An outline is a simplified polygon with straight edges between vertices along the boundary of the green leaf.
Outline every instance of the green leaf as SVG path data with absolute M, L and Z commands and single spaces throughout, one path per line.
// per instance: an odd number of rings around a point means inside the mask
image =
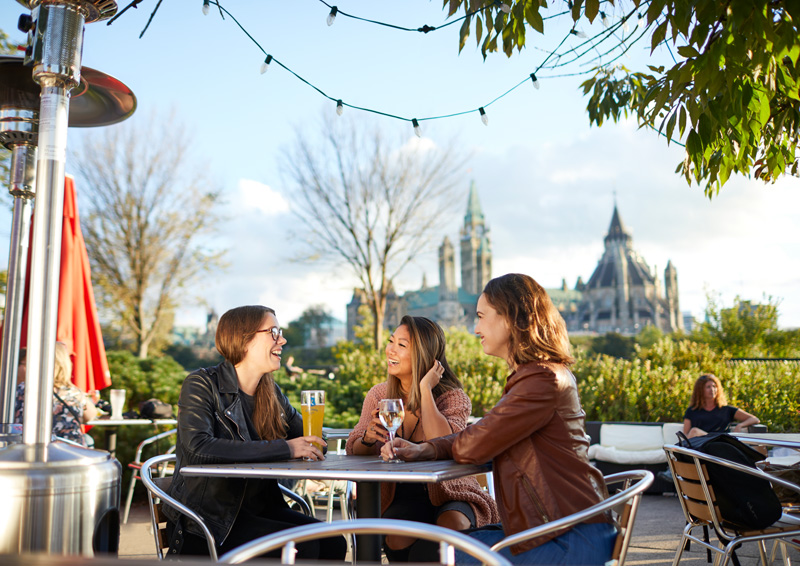
M 701 54 L 693 47 L 687 45 L 685 46 L 679 46 L 677 49 L 678 53 L 684 57 L 688 58 L 697 57 Z
M 599 11 L 599 0 L 586 0 L 586 5 L 584 13 L 590 22 L 594 21 Z
M 665 21 L 658 26 L 653 33 L 651 40 L 651 54 L 655 51 L 656 47 L 664 40 L 666 34 L 667 28 L 667 22 Z

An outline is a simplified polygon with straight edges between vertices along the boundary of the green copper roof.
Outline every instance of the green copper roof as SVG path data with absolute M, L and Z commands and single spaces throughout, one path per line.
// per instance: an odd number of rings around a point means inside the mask
M 468 203 L 467 212 L 465 218 L 465 223 L 470 224 L 474 222 L 478 223 L 483 223 L 484 217 L 478 196 L 477 188 L 475 183 L 473 180 L 471 183 Z

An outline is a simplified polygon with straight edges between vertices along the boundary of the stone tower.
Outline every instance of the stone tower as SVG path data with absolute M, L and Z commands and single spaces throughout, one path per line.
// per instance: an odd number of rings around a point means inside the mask
M 684 330 L 683 318 L 679 306 L 677 276 L 677 270 L 669 260 L 664 274 L 665 286 L 665 291 L 670 328 L 674 331 L 680 330 Z
M 475 183 L 472 181 L 470 188 L 467 210 L 464 220 L 464 226 L 461 231 L 461 287 L 467 293 L 474 295 L 480 294 L 486 284 L 491 278 L 491 245 L 489 237 L 489 231 L 486 226 Z

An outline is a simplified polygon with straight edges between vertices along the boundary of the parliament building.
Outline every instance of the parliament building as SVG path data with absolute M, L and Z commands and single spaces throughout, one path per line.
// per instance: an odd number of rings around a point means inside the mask
M 605 251 L 588 282 L 584 283 L 580 277 L 571 290 L 563 279 L 561 288 L 546 290 L 563 316 L 570 332 L 583 333 L 617 332 L 628 335 L 636 334 L 647 325 L 654 325 L 666 333 L 683 329 L 683 321 L 679 307 L 676 268 L 668 261 L 664 274 L 663 287 L 656 273 L 634 249 L 631 233 L 625 228 L 615 204 L 608 232 L 604 239 Z M 435 320 L 445 328 L 453 326 L 474 330 L 477 300 L 484 286 L 492 277 L 492 253 L 488 227 L 480 203 L 476 186 L 473 181 L 470 187 L 464 224 L 460 231 L 458 243 L 460 270 L 460 286 L 456 281 L 456 248 L 447 236 L 439 247 L 439 284 L 431 287 L 424 276 L 421 288 L 399 295 L 391 289 L 387 298 L 385 327 L 394 330 L 403 315 L 422 316 Z M 359 307 L 367 302 L 364 290 L 356 288 L 347 309 L 347 340 L 353 340 L 355 326 L 360 322 Z

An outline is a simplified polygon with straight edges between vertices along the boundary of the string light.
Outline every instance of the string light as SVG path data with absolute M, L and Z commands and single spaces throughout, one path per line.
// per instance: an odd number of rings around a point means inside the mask
M 262 74 L 266 73 L 273 58 L 272 55 L 268 54 L 267 55 L 264 61 L 261 65 L 260 69 L 260 73 Z
M 507 14 L 509 14 L 511 10 L 511 8 L 509 5 L 505 3 L 501 3 L 500 6 L 501 11 Z
M 645 27 L 646 24 L 646 20 L 644 14 L 640 13 L 639 12 L 638 17 L 637 27 L 641 29 Z
M 203 3 L 202 12 L 204 15 L 208 15 L 210 10 L 210 0 L 204 0 Z
M 330 26 L 334 23 L 336 16 L 338 12 L 338 8 L 337 6 L 333 6 L 327 18 L 327 25 Z
M 432 120 L 450 118 L 470 114 L 478 110 L 483 122 L 488 125 L 488 117 L 485 112 L 485 108 L 503 98 L 520 87 L 526 82 L 530 80 L 536 89 L 541 88 L 536 73 L 544 69 L 551 70 L 565 66 L 579 59 L 585 54 L 578 53 L 579 49 L 574 47 L 563 53 L 558 52 L 571 35 L 583 38 L 588 36 L 580 30 L 573 28 L 564 36 L 554 50 L 548 53 L 544 60 L 538 65 L 530 75 L 479 108 L 473 108 L 448 114 L 409 119 L 408 117 L 401 116 L 371 108 L 347 104 L 349 108 L 403 121 L 411 121 L 416 135 L 421 138 L 422 132 L 419 124 L 419 120 Z M 322 96 L 336 103 L 337 107 L 337 114 L 342 115 L 344 104 L 341 99 L 334 98 L 312 83 L 298 74 L 279 60 L 270 55 L 233 14 L 221 5 L 218 0 L 204 0 L 204 6 L 212 4 L 218 7 L 223 20 L 227 15 L 266 57 L 262 66 L 262 74 L 270 63 L 274 63 L 317 92 Z M 555 78 L 588 75 L 596 69 L 588 69 L 574 73 L 549 75 L 545 78 Z M 613 35 L 606 31 L 594 36 L 590 41 L 599 38 L 600 44 Z M 625 51 L 614 59 L 621 57 L 628 50 L 641 38 L 637 38 L 630 43 L 625 43 Z M 577 53 L 574 59 L 564 62 L 560 61 L 563 56 L 573 52 Z M 636 11 L 632 10 L 620 20 L 624 21 L 632 16 Z M 360 19 L 340 11 L 336 13 L 356 19 Z M 497 5 L 500 0 L 492 0 L 487 5 Z M 390 24 L 381 24 L 390 27 L 397 27 Z M 554 57 L 556 62 L 547 63 Z M 593 45 L 591 49 L 596 50 L 597 46 Z M 155 12 L 151 16 L 151 21 Z
M 623 33 L 627 34 L 628 33 L 630 28 L 629 27 L 628 20 L 626 17 L 623 21 L 622 25 L 622 29 Z
M 605 28 L 608 28 L 610 24 L 609 20 L 605 12 L 601 11 L 600 14 L 602 23 Z

